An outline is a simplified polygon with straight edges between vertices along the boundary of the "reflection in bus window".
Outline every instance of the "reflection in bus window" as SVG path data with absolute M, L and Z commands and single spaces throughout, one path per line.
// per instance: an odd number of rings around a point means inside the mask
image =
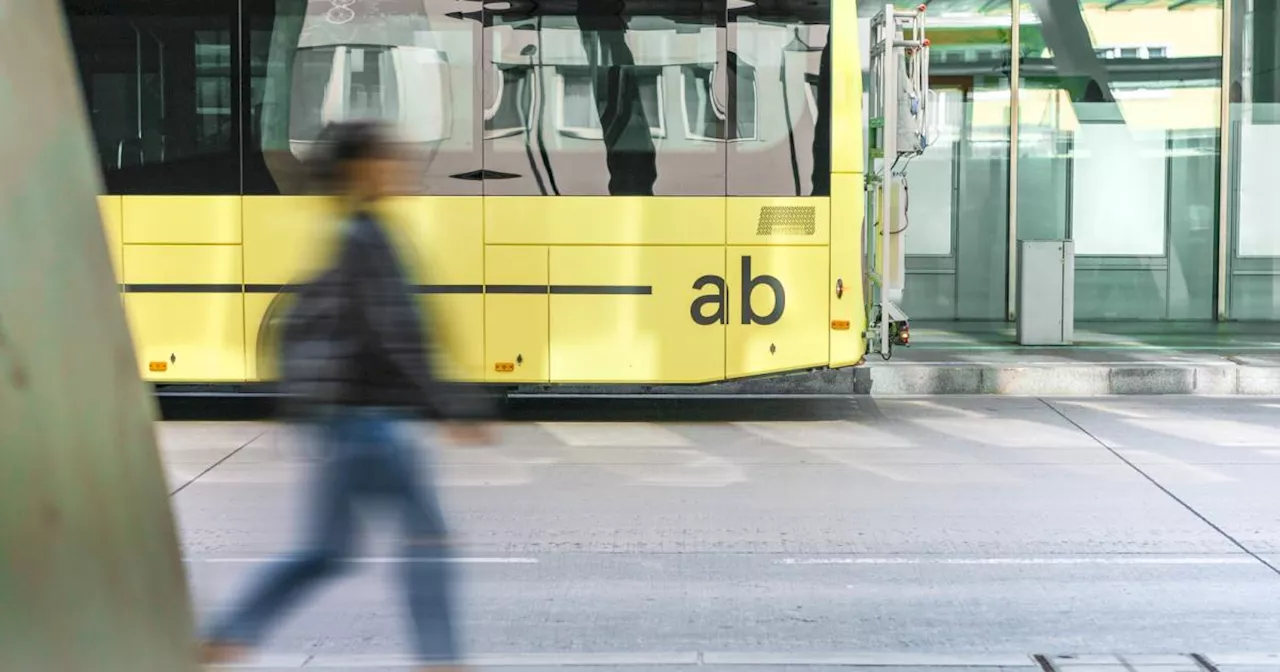
M 486 106 L 484 118 L 485 139 L 490 139 L 506 137 L 523 133 L 528 128 L 532 98 L 531 81 L 531 68 L 524 66 L 509 66 L 497 70 L 497 76 L 491 80 L 486 80 L 487 92 L 492 98 L 492 103 Z
M 559 103 L 560 116 L 557 126 L 559 133 L 583 139 L 602 140 L 603 134 L 596 85 L 590 68 L 558 68 Z M 659 138 L 665 136 L 665 119 L 662 90 L 662 76 L 660 68 L 647 68 L 635 67 L 627 70 L 625 74 L 634 81 L 637 88 L 644 118 L 648 125 L 652 137 Z
M 456 177 L 474 174 L 481 167 L 478 146 L 482 109 L 477 95 L 479 72 L 474 72 L 472 48 L 481 26 L 476 20 L 454 14 L 457 3 L 438 0 L 389 0 L 335 5 L 327 0 L 246 0 L 251 79 L 248 144 L 245 162 L 246 193 L 303 193 L 310 188 L 302 163 L 319 145 L 325 125 L 368 117 L 394 123 L 407 149 L 419 157 L 421 169 L 415 192 L 438 194 L 476 194 L 481 188 L 475 181 Z
M 795 6 L 778 5 L 776 11 L 730 14 L 728 37 L 730 52 L 742 62 L 751 64 L 756 95 L 754 141 L 733 143 L 728 148 L 728 194 L 733 195 L 786 196 L 826 195 L 829 191 L 830 143 L 829 1 Z M 741 89 L 742 73 L 736 79 Z
M 723 195 L 725 191 L 725 144 L 707 142 L 697 133 L 687 132 L 686 68 L 709 73 L 724 62 L 724 7 L 699 15 L 662 13 L 663 5 L 630 5 L 622 12 L 621 3 L 596 3 L 589 6 L 566 3 L 530 5 L 508 14 L 494 9 L 488 15 L 483 59 L 503 72 L 516 67 L 528 68 L 528 133 L 499 134 L 490 128 L 484 142 L 484 170 L 501 178 L 484 180 L 484 193 L 496 195 Z M 484 77 L 486 88 L 510 85 L 510 78 Z M 486 101 L 496 101 L 499 93 L 486 89 Z M 718 127 L 712 128 L 718 140 L 722 134 Z M 706 123 L 696 129 L 706 134 Z
M 757 93 L 755 69 L 748 64 L 739 61 L 733 52 L 729 52 L 728 76 L 724 74 L 726 68 L 695 65 L 683 67 L 683 89 L 685 108 L 685 126 L 688 137 L 705 141 L 725 140 L 731 141 L 756 139 L 757 109 L 756 101 Z

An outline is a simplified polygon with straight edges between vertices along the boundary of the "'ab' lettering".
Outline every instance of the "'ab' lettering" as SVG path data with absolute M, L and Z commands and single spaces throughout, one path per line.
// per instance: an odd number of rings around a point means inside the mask
M 750 256 L 742 256 L 741 261 L 741 284 L 743 288 L 741 304 L 742 324 L 758 324 L 767 325 L 776 323 L 785 312 L 785 290 L 781 282 L 775 277 L 770 275 L 752 276 Z M 727 324 L 729 319 L 728 310 L 728 291 L 725 279 L 717 275 L 710 274 L 699 277 L 692 285 L 693 290 L 701 290 L 710 287 L 714 293 L 701 295 L 694 299 L 690 307 L 691 318 L 698 325 Z M 751 305 L 751 297 L 760 285 L 766 286 L 771 290 L 774 301 L 772 309 L 765 315 L 756 314 Z

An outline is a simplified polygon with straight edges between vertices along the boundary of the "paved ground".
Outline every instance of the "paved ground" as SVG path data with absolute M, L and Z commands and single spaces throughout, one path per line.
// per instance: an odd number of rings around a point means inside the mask
M 1133 398 L 1072 400 L 949 397 L 938 399 L 807 401 L 738 403 L 682 401 L 678 410 L 648 414 L 663 422 L 579 422 L 591 412 L 526 413 L 556 421 L 507 423 L 499 447 L 435 450 L 439 483 L 462 547 L 466 648 L 496 669 L 677 670 L 681 668 L 783 670 L 1112 670 L 1211 671 L 1280 670 L 1280 536 L 1280 401 L 1264 399 Z M 205 618 L 296 534 L 297 485 L 308 464 L 292 435 L 268 423 L 163 423 L 160 431 L 198 610 Z M 407 642 L 395 577 L 400 566 L 386 530 L 374 524 L 361 563 L 277 629 L 256 669 L 400 669 Z

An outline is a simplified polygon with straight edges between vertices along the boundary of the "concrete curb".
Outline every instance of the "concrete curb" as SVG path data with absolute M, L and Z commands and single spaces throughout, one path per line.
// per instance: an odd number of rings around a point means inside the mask
M 865 395 L 875 396 L 970 395 L 1082 397 L 1124 395 L 1239 396 L 1280 396 L 1280 367 L 1245 365 L 1225 359 L 1208 362 L 1187 363 L 1153 362 L 1045 363 L 1031 364 L 954 362 L 902 363 L 879 363 L 834 370 L 822 370 L 703 385 L 677 386 L 593 386 L 521 387 L 516 396 L 544 394 L 563 395 L 651 395 L 699 397 L 746 396 Z
M 1185 365 L 1117 363 L 1119 364 L 1003 365 L 936 364 L 881 366 L 872 368 L 868 393 L 874 396 L 967 394 L 975 395 L 1050 396 L 1166 395 L 1215 396 L 1280 394 L 1280 368 L 1245 367 L 1234 365 Z

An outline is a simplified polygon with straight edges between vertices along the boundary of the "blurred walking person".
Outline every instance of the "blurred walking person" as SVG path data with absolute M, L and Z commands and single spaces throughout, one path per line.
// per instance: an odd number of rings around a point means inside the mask
M 395 247 L 372 208 L 378 200 L 394 193 L 404 174 L 403 157 L 397 155 L 388 129 L 377 122 L 349 122 L 329 128 L 323 167 L 344 212 L 333 261 L 312 280 L 301 286 L 284 326 L 281 351 L 281 383 L 302 427 L 312 431 L 321 451 L 312 485 L 304 546 L 297 554 L 269 569 L 236 605 L 210 629 L 201 654 L 205 662 L 231 662 L 260 642 L 266 630 L 310 589 L 337 573 L 355 546 L 354 505 L 366 501 L 397 508 L 405 529 L 404 577 L 419 655 L 428 670 L 462 669 L 453 623 L 446 529 L 432 483 L 421 481 L 413 427 L 405 422 L 423 408 L 439 419 L 459 416 L 458 400 L 435 378 L 418 303 Z M 485 440 L 480 424 L 445 425 L 444 431 L 457 442 L 473 443 Z

